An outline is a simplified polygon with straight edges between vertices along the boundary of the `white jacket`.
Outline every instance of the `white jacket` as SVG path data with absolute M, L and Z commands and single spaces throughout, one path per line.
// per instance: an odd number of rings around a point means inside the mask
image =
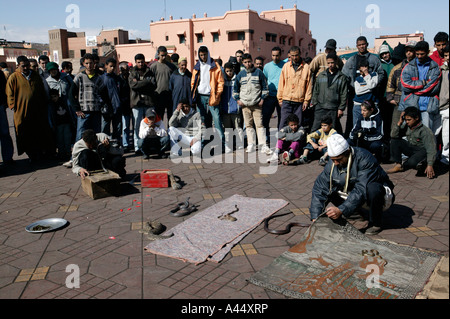
M 148 123 L 146 118 L 145 118 L 140 122 L 139 137 L 140 139 L 144 139 L 147 137 L 164 137 L 168 135 L 164 125 L 163 121 L 156 122 L 155 124 L 155 128 L 151 128 L 147 123 Z

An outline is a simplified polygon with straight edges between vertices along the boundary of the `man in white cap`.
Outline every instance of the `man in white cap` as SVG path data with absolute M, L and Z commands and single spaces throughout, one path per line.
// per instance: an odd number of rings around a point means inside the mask
M 395 65 L 392 61 L 391 53 L 390 48 L 387 44 L 382 44 L 379 49 L 379 53 L 381 65 L 384 72 L 383 82 L 379 86 L 379 99 L 378 108 L 384 123 L 384 140 L 389 141 L 392 118 L 393 107 L 392 104 L 388 103 L 386 97 L 386 90 L 389 76 L 391 72 Z
M 365 235 L 377 235 L 382 229 L 382 212 L 392 205 L 394 198 L 392 191 L 394 187 L 388 176 L 371 153 L 364 149 L 356 147 L 350 147 L 347 141 L 340 134 L 336 134 L 327 139 L 328 151 L 330 160 L 322 172 L 316 180 L 313 189 L 310 211 L 313 222 L 320 217 L 323 211 L 329 218 L 336 220 L 342 217 L 348 218 L 356 212 L 360 208 L 368 206 L 369 214 L 369 223 L 365 231 Z M 328 198 L 334 206 L 323 209 Z

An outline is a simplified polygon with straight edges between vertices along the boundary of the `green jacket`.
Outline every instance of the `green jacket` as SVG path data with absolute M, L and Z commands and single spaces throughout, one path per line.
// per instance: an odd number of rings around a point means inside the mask
M 337 109 L 344 111 L 346 107 L 347 100 L 348 82 L 347 77 L 340 71 L 338 71 L 332 81 L 330 86 L 328 86 L 328 69 L 319 74 L 316 79 L 313 93 L 312 102 L 316 109 L 338 110 Z
M 436 154 L 437 156 L 435 137 L 431 129 L 423 125 L 423 123 L 421 123 L 412 129 L 408 127 L 406 134 L 406 138 L 410 145 L 425 148 L 427 155 L 427 162 L 428 166 L 433 166 L 436 159 Z

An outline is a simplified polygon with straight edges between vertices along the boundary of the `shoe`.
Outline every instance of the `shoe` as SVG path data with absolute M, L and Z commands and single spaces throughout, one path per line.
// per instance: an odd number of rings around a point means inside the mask
M 261 150 L 261 152 L 266 154 L 267 155 L 272 155 L 273 153 L 274 152 L 270 150 L 270 148 L 265 145 L 264 145 Z
M 379 234 L 382 230 L 382 228 L 378 226 L 373 226 L 369 227 L 365 232 L 365 235 L 369 235 L 370 236 Z
M 282 155 L 283 166 L 284 165 L 288 165 L 291 159 L 291 154 L 287 151 L 285 151 Z
M 424 177 L 426 176 L 425 172 L 427 165 L 427 164 L 425 161 L 421 161 L 416 167 L 417 170 L 416 177 Z
M 302 156 L 297 160 L 296 164 L 298 165 L 307 164 L 309 162 L 306 156 Z
M 404 170 L 402 164 L 396 164 L 396 165 L 385 173 L 389 174 L 393 174 L 399 172 L 403 172 Z
M 327 162 L 327 160 L 323 157 L 322 156 L 319 160 L 318 164 L 321 166 L 326 166 Z
M 144 155 L 142 156 L 144 160 L 146 160 L 150 159 L 150 156 L 146 154 L 142 154 Z
M 279 160 L 279 155 L 275 153 L 267 160 L 267 163 L 276 162 L 280 161 Z
M 248 145 L 246 152 L 247 153 L 251 153 L 255 151 L 255 146 L 253 144 L 249 144 L 251 145 Z
M 69 161 L 62 164 L 62 165 L 67 168 L 72 168 L 73 162 L 72 160 Z

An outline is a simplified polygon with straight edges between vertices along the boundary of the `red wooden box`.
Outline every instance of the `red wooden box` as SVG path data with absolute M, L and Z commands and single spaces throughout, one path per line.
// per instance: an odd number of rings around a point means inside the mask
M 165 188 L 169 187 L 169 183 L 168 170 L 144 170 L 141 174 L 141 186 L 145 188 Z

